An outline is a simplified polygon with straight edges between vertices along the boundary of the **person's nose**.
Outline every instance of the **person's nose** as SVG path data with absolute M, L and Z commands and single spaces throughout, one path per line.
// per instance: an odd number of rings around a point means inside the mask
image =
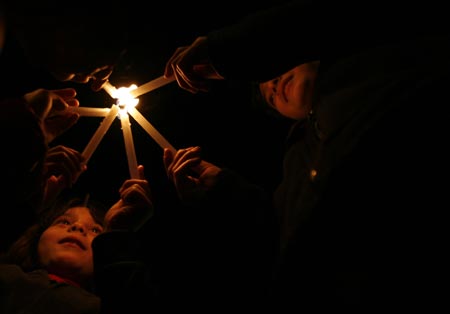
M 86 230 L 86 229 L 82 224 L 76 223 L 74 223 L 70 226 L 69 231 L 72 232 L 80 232 L 81 234 L 85 234 Z

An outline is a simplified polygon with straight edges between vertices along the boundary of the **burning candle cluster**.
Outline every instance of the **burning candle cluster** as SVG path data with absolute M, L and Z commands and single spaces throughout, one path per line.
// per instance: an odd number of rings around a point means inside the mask
M 162 148 L 167 148 L 174 152 L 177 151 L 152 125 L 135 107 L 140 102 L 137 97 L 174 81 L 174 79 L 167 79 L 162 76 L 153 80 L 138 87 L 134 85 L 127 87 L 116 88 L 108 82 L 104 85 L 103 89 L 114 99 L 116 99 L 116 103 L 109 108 L 101 108 L 79 107 L 69 109 L 76 110 L 81 116 L 104 117 L 96 131 L 82 153 L 86 164 L 98 146 L 103 137 L 110 127 L 115 118 L 119 117 L 123 134 L 130 175 L 131 178 L 138 178 L 137 167 L 137 162 L 129 115 L 131 115 L 140 125 L 158 144 Z

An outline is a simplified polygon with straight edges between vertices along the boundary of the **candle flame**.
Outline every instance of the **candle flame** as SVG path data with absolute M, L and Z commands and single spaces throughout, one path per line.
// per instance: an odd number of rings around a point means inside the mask
M 115 90 L 112 96 L 113 98 L 117 99 L 117 106 L 121 109 L 119 110 L 124 111 L 124 113 L 128 112 L 129 108 L 133 108 L 138 104 L 139 100 L 139 99 L 132 96 L 131 91 L 137 89 L 137 85 L 133 84 L 128 87 L 121 87 Z

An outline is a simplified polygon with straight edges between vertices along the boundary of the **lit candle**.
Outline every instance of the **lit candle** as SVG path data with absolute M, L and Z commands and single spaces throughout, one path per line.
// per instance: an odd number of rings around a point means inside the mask
M 139 177 L 137 167 L 137 163 L 134 145 L 130 124 L 129 117 L 125 110 L 122 110 L 120 116 L 125 145 L 128 162 L 129 170 L 130 175 L 131 179 L 138 179 Z
M 101 117 L 104 117 L 109 113 L 110 109 L 108 108 L 101 108 L 81 107 L 75 107 L 72 106 L 68 107 L 68 110 L 78 113 L 81 116 Z
M 176 149 L 157 131 L 145 118 L 140 112 L 133 107 L 132 108 L 128 108 L 128 112 L 146 131 L 159 145 L 162 148 L 169 148 L 174 154 L 176 151 Z
M 112 105 L 107 116 L 103 120 L 91 139 L 82 153 L 82 155 L 85 159 L 84 162 L 86 164 L 94 152 L 104 135 L 111 125 L 117 114 L 120 108 L 116 105 Z
M 163 76 L 161 76 L 157 78 L 142 85 L 135 89 L 130 91 L 130 93 L 133 97 L 137 97 L 141 95 L 149 92 L 160 87 L 172 82 L 175 80 L 175 77 L 170 78 L 166 78 Z

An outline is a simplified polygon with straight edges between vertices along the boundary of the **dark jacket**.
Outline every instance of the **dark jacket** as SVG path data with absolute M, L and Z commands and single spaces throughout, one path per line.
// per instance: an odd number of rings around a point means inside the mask
M 274 196 L 274 208 L 278 217 L 279 247 L 276 257 L 272 295 L 277 308 L 286 305 L 301 308 L 337 307 L 352 305 L 368 308 L 382 308 L 388 305 L 416 308 L 421 305 L 433 306 L 444 300 L 438 288 L 445 269 L 440 248 L 445 246 L 443 231 L 445 192 L 448 154 L 445 145 L 448 137 L 445 110 L 449 103 L 446 93 L 450 74 L 450 43 L 441 10 L 431 5 L 416 7 L 410 3 L 407 7 L 394 1 L 369 4 L 363 1 L 296 1 L 286 8 L 281 7 L 252 16 L 241 23 L 212 32 L 208 37 L 209 54 L 216 68 L 226 79 L 267 81 L 303 62 L 321 60 L 313 110 L 307 121 L 297 123 L 289 136 L 284 163 L 283 179 Z M 427 23 L 417 23 L 424 18 Z
M 98 297 L 81 288 L 66 283 L 62 283 L 50 280 L 46 271 L 42 270 L 38 270 L 28 273 L 23 272 L 17 265 L 9 264 L 2 264 L 0 267 L 0 285 L 1 289 L 0 298 L 0 307 L 1 313 L 9 314 L 20 313 L 71 313 L 75 314 L 84 313 L 88 314 L 100 313 L 100 301 Z
M 4 167 L 2 174 L 3 186 L 0 193 L 2 201 L 0 213 L 2 218 L 0 222 L 1 237 L 0 244 L 0 253 L 5 251 L 9 246 L 15 240 L 33 223 L 41 202 L 43 187 L 42 183 L 43 165 L 47 150 L 47 144 L 40 126 L 40 122 L 36 115 L 31 111 L 22 97 L 3 99 L 0 103 L 0 131 L 2 135 L 2 151 Z
M 424 40 L 380 47 L 339 61 L 320 73 L 317 89 L 317 102 L 306 124 L 293 128 L 284 160 L 284 177 L 275 194 L 275 204 L 280 220 L 280 262 L 277 276 L 279 295 L 282 299 L 296 299 L 301 294 L 311 301 L 324 305 L 349 304 L 361 304 L 369 307 L 390 304 L 422 305 L 433 301 L 442 268 L 438 266 L 443 214 L 440 203 L 445 201 L 440 176 L 445 174 L 447 151 L 442 145 L 448 133 L 441 118 L 427 119 L 425 108 L 433 108 L 438 115 L 444 115 L 435 105 L 446 101 L 445 90 L 450 78 L 450 65 L 445 56 L 450 50 L 450 42 L 446 40 Z M 428 171 L 431 165 L 437 172 Z

